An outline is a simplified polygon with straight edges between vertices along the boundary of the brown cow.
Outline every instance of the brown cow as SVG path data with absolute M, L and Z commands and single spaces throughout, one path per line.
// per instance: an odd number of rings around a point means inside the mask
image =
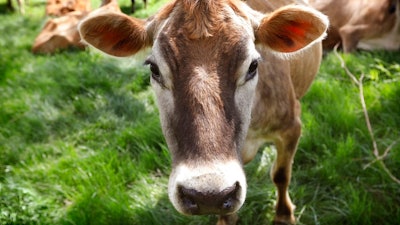
M 328 37 L 323 43 L 325 48 L 333 48 L 337 43 L 341 43 L 343 48 L 344 52 L 351 52 L 358 48 L 369 50 L 377 49 L 396 50 L 400 48 L 400 0 L 313 0 L 309 0 L 309 4 L 329 17 L 331 26 L 328 30 Z
M 91 4 L 90 0 L 49 0 L 47 1 L 46 10 L 46 15 L 51 16 L 58 16 L 56 17 L 62 16 L 74 11 L 89 12 L 91 9 Z
M 46 23 L 41 32 L 36 38 L 32 47 L 32 53 L 42 53 L 49 54 L 54 53 L 60 50 L 71 48 L 85 49 L 85 45 L 81 41 L 79 34 L 77 30 L 77 25 L 81 19 L 83 19 L 89 12 L 74 11 L 58 18 L 51 19 Z
M 87 46 L 82 42 L 77 29 L 78 22 L 85 17 L 90 13 L 87 11 L 71 11 L 65 15 L 58 18 L 54 18 L 47 21 L 40 34 L 36 38 L 32 47 L 32 53 L 42 53 L 49 54 L 54 53 L 60 50 L 71 48 L 83 49 Z M 117 12 L 121 12 L 120 11 L 117 0 L 104 0 L 101 6 L 98 10 L 108 10 Z
M 174 0 L 165 6 L 154 16 L 146 20 L 136 19 L 120 13 L 104 13 L 91 14 L 80 23 L 79 30 L 84 41 L 108 54 L 121 57 L 130 56 L 147 47 L 152 45 L 152 52 L 146 61 L 151 71 L 151 84 L 157 97 L 162 129 L 172 156 L 172 170 L 169 181 L 168 194 L 173 206 L 180 212 L 187 215 L 214 214 L 219 215 L 218 224 L 235 224 L 237 219 L 236 212 L 244 203 L 247 187 L 243 164 L 253 159 L 260 145 L 266 141 L 273 141 L 277 148 L 277 156 L 271 174 L 278 191 L 275 220 L 276 224 L 295 223 L 294 208 L 288 193 L 292 163 L 301 131 L 300 110 L 300 99 L 309 87 L 319 67 L 322 53 L 320 41 L 325 34 L 328 24 L 327 17 L 309 6 L 291 5 L 280 8 L 271 13 L 264 14 L 250 8 L 245 2 L 238 0 Z

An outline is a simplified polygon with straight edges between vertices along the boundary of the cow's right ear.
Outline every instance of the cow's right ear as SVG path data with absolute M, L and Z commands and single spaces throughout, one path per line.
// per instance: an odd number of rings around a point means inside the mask
M 130 17 L 121 13 L 108 12 L 90 16 L 90 15 L 79 23 L 78 28 L 82 41 L 108 54 L 119 57 L 130 56 L 136 53 L 142 49 L 152 44 L 152 37 L 149 36 L 145 26 L 146 22 L 145 21 Z

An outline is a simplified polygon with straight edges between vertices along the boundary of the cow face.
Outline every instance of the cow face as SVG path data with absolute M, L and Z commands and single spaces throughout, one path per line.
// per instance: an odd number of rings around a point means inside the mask
M 365 3 L 370 5 L 365 6 L 370 8 L 371 13 L 364 16 L 374 18 L 371 22 L 370 33 L 365 34 L 365 37 L 361 37 L 360 43 L 358 44 L 358 48 L 369 50 L 379 49 L 394 50 L 400 50 L 400 0 L 387 0 L 385 1 L 376 1 L 375 5 L 371 2 L 372 3 Z
M 168 192 L 171 202 L 178 211 L 184 214 L 232 214 L 240 208 L 244 201 L 246 193 L 246 181 L 240 156 L 240 150 L 245 139 L 251 117 L 251 112 L 258 76 L 257 66 L 261 58 L 255 45 L 279 52 L 292 52 L 300 49 L 321 38 L 326 31 L 327 19 L 319 13 L 306 7 L 292 6 L 283 8 L 270 15 L 262 15 L 252 10 L 241 1 L 221 0 L 199 1 L 177 0 L 164 7 L 157 15 L 146 21 L 135 19 L 121 14 L 111 13 L 93 14 L 83 21 L 79 27 L 82 39 L 91 45 L 109 54 L 116 56 L 129 56 L 147 46 L 152 46 L 152 52 L 146 61 L 151 71 L 151 84 L 157 97 L 160 114 L 162 129 L 172 156 L 172 172 L 169 179 Z

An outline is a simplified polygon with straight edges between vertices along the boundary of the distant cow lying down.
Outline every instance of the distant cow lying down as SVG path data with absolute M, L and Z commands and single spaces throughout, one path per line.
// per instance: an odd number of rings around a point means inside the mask
M 34 42 L 32 49 L 32 53 L 42 53 L 49 54 L 54 53 L 60 50 L 71 48 L 84 49 L 86 45 L 82 43 L 77 28 L 78 22 L 85 17 L 90 13 L 87 11 L 72 11 L 63 16 L 57 18 L 51 19 L 46 23 L 41 32 L 37 37 Z M 98 10 L 105 10 L 117 12 L 120 12 L 120 9 L 118 5 L 117 0 L 104 0 L 101 6 Z
M 84 49 L 85 45 L 80 42 L 80 37 L 77 31 L 77 26 L 78 22 L 86 16 L 88 12 L 75 11 L 67 14 L 67 15 L 57 18 L 52 19 L 47 22 L 41 32 L 36 38 L 32 48 L 32 53 L 54 53 L 60 50 L 74 47 L 80 49 Z
M 337 43 L 341 43 L 344 52 L 351 52 L 358 48 L 368 50 L 378 49 L 397 50 L 400 48 L 400 0 L 308 0 L 313 7 L 327 15 L 329 17 L 331 26 L 328 31 L 328 36 L 323 42 L 324 48 L 333 48 Z
M 90 0 L 47 0 L 46 11 L 46 15 L 53 16 L 61 16 L 65 15 L 70 12 L 76 11 L 89 12 L 91 9 L 91 4 Z

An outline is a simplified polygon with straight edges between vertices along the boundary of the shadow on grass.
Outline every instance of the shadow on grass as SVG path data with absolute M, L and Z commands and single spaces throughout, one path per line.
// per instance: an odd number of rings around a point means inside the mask
M 0 14 L 5 14 L 14 13 L 15 11 L 15 9 L 11 9 L 10 7 L 11 6 L 7 4 L 7 2 L 3 3 L 1 3 L 0 6 Z

